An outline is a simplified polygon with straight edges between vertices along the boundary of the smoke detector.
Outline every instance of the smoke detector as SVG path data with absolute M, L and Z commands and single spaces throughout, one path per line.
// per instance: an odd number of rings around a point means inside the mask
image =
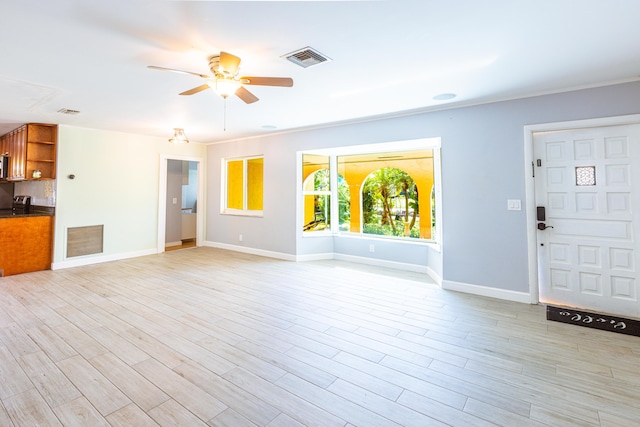
M 311 66 L 317 65 L 324 62 L 331 61 L 331 59 L 310 47 L 306 47 L 282 56 L 286 59 L 304 68 L 307 68 Z
M 59 113 L 69 115 L 75 115 L 80 113 L 80 111 L 72 109 L 62 108 L 56 111 Z

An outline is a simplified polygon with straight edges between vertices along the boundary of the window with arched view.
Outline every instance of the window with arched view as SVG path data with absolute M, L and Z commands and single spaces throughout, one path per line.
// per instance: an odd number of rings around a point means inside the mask
M 335 233 L 354 233 L 412 239 L 436 240 L 436 182 L 434 170 L 434 153 L 440 154 L 438 147 L 416 150 L 371 152 L 343 155 L 331 155 L 303 154 L 304 232 L 331 231 Z M 331 219 L 337 217 L 340 221 L 332 226 Z M 332 196 L 336 201 L 332 205 Z

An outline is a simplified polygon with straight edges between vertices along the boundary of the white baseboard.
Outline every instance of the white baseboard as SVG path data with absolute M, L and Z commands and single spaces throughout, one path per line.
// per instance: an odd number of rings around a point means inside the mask
M 271 251 L 264 250 L 236 245 L 233 245 L 216 242 L 209 241 L 205 241 L 203 246 L 211 247 L 233 251 L 255 255 L 278 259 L 290 261 L 296 261 L 296 256 L 294 255 Z
M 293 255 L 263 250 L 241 246 L 209 241 L 205 241 L 203 246 L 211 247 L 262 256 L 290 261 L 302 262 L 333 259 L 363 264 L 379 266 L 389 268 L 426 274 L 436 282 L 440 287 L 442 283 L 442 278 L 429 267 L 391 261 L 387 261 L 373 258 L 361 257 L 342 254 L 327 253 L 303 255 Z
M 445 280 L 441 283 L 443 289 L 488 297 L 522 303 L 531 304 L 531 298 L 529 293 L 494 288 L 483 286 Z
M 373 258 L 355 256 L 337 253 L 334 255 L 334 259 L 339 260 L 357 263 L 401 270 L 428 274 L 428 267 L 419 265 L 403 263 L 394 261 L 390 261 Z
M 211 247 L 244 253 L 295 262 L 335 259 L 344 261 L 383 267 L 426 274 L 444 289 L 522 303 L 532 304 L 530 293 L 512 291 L 465 283 L 444 280 L 437 273 L 427 266 L 423 266 L 350 255 L 329 253 L 304 255 L 299 256 L 277 252 L 207 241 L 202 245 Z M 51 269 L 56 270 L 107 262 L 155 254 L 158 252 L 156 248 L 134 252 L 108 255 L 88 256 L 52 263 Z
M 158 249 L 154 248 L 146 250 L 127 253 L 123 253 L 108 255 L 96 255 L 79 257 L 59 262 L 52 263 L 51 270 L 57 270 L 67 268 L 89 265 L 137 257 L 156 254 Z
M 182 241 L 178 241 L 176 242 L 169 242 L 165 243 L 165 247 L 181 246 L 182 245 Z
M 335 259 L 334 254 L 332 253 L 325 253 L 321 254 L 296 255 L 296 261 L 301 262 L 314 261 Z

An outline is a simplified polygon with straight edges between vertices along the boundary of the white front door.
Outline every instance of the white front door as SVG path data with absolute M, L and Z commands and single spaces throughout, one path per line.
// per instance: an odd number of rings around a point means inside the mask
M 562 131 L 534 133 L 534 163 L 536 204 L 539 213 L 537 234 L 538 256 L 539 297 L 541 302 L 625 316 L 640 317 L 638 268 L 640 260 L 640 125 L 627 125 Z

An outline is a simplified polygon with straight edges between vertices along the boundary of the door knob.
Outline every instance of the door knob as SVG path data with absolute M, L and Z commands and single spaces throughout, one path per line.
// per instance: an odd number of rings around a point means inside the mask
M 553 228 L 553 226 L 546 226 L 546 224 L 542 222 L 541 222 L 537 224 L 537 229 L 543 231 L 547 229 L 548 228 Z

